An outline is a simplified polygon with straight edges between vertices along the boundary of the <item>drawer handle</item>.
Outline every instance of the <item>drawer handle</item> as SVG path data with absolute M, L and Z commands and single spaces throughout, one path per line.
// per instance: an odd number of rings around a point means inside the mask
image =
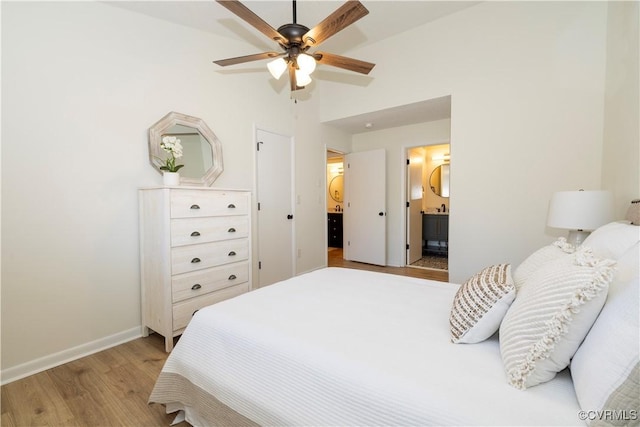
M 237 278 L 236 275 L 232 274 L 228 277 L 228 280 L 235 280 Z
M 192 317 L 200 310 L 199 309 L 195 310 L 192 314 Z
M 191 205 L 190 209 L 195 210 L 201 209 L 200 208 L 200 206 L 196 204 L 192 204 L 194 205 Z
M 193 237 L 197 237 L 200 236 L 200 233 L 197 231 L 195 231 L 191 233 L 192 238 Z
M 234 209 L 236 208 L 235 204 L 229 204 L 228 207 L 230 209 Z
M 228 232 L 231 233 L 235 233 L 236 231 L 236 229 L 232 227 L 228 229 Z
M 193 290 L 197 290 L 201 289 L 201 285 L 199 284 L 195 284 L 190 288 Z
M 230 251 L 228 254 L 228 256 L 235 256 L 236 254 L 236 252 L 234 251 Z
M 191 262 L 192 263 L 198 263 L 202 261 L 198 258 L 196 257 L 192 259 Z

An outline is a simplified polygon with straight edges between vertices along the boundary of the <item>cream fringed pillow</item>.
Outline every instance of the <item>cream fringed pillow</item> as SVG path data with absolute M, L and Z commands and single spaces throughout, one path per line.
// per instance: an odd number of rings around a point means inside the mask
M 537 250 L 529 256 L 519 265 L 515 269 L 513 273 L 514 283 L 518 292 L 526 280 L 545 263 L 568 255 L 574 252 L 575 250 L 574 246 L 568 243 L 565 238 L 561 237 L 554 242 Z
M 475 343 L 480 342 L 488 338 L 497 331 L 504 316 L 515 297 L 515 289 L 511 273 L 511 266 L 507 264 L 500 264 L 488 267 L 467 280 L 459 289 L 454 298 L 450 315 L 451 341 L 455 343 Z
M 520 390 L 551 380 L 561 370 L 569 365 L 570 360 L 593 324 L 604 304 L 608 288 L 614 273 L 615 260 L 595 258 L 590 248 L 582 246 L 572 255 L 547 262 L 529 277 L 520 289 L 517 297 L 505 316 L 500 328 L 500 349 L 509 383 Z

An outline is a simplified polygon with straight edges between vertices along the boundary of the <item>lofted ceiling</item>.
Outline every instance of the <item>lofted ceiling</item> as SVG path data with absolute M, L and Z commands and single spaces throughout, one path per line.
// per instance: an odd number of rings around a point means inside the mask
M 350 50 L 371 44 L 475 5 L 480 1 L 441 1 L 361 0 L 370 13 L 350 26 L 336 34 L 322 44 L 322 50 L 348 56 Z M 279 49 L 275 43 L 269 41 L 264 35 L 213 0 L 183 1 L 111 1 L 105 2 L 113 6 L 232 39 L 241 40 L 255 47 L 244 52 L 228 52 L 228 57 L 245 55 Z M 328 123 L 351 133 L 357 133 L 446 118 L 450 116 L 450 96 L 339 120 Z M 241 1 L 241 2 L 277 30 L 280 25 L 292 22 L 292 2 L 288 0 Z M 297 0 L 297 22 L 311 28 L 343 4 L 345 1 L 321 0 Z M 365 123 L 372 123 L 371 128 L 364 128 Z

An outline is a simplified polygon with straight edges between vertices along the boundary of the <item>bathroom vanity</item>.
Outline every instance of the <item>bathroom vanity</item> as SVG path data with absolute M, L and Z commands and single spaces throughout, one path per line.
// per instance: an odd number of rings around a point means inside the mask
M 341 248 L 343 247 L 343 214 L 335 212 L 328 212 L 328 247 Z
M 424 245 L 423 248 L 423 254 L 435 254 L 448 255 L 448 239 L 449 217 L 448 213 L 439 212 L 437 213 L 424 213 L 422 216 L 422 228 Z

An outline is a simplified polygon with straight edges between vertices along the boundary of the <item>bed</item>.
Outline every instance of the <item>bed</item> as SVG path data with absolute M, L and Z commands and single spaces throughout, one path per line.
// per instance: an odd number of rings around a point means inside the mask
M 149 401 L 164 404 L 168 413 L 174 412 L 193 425 L 373 426 L 480 425 L 582 425 L 602 415 L 585 414 L 569 369 L 562 369 L 553 379 L 521 391 L 509 383 L 501 355 L 499 333 L 474 344 L 452 344 L 450 317 L 453 303 L 461 285 L 353 269 L 323 268 L 222 302 L 198 311 L 163 367 Z M 625 412 L 623 416 L 637 420 L 637 413 Z

